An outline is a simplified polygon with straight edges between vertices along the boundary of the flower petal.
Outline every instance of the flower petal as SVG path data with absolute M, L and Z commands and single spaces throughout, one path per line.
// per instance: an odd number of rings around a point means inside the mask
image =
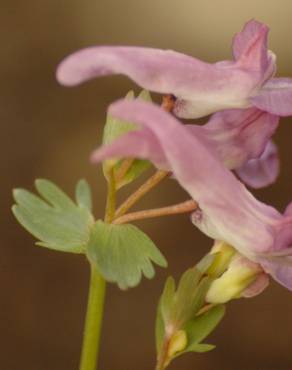
M 243 182 L 252 187 L 257 189 L 263 187 L 273 184 L 276 180 L 279 174 L 279 170 L 280 164 L 278 154 L 278 150 L 275 144 L 271 141 L 269 141 L 263 153 L 259 158 L 251 159 L 238 169 L 236 171 L 237 174 Z
M 242 294 L 242 297 L 249 298 L 251 298 L 258 295 L 264 291 L 268 286 L 270 281 L 269 276 L 265 273 L 261 273 L 256 279 Z
M 272 258 L 264 258 L 259 261 L 263 267 L 266 272 L 267 273 L 271 275 L 275 280 L 284 286 L 288 289 L 292 291 L 292 257 L 291 255 L 289 256 L 284 256 Z
M 215 239 L 224 241 L 238 249 L 241 253 L 254 259 L 257 252 L 265 252 L 273 249 L 274 235 L 273 223 L 283 218 L 276 210 L 256 200 L 236 178 L 229 170 L 224 167 L 216 156 L 194 135 L 189 135 L 189 130 L 172 116 L 157 106 L 141 102 L 128 102 L 122 101 L 111 105 L 109 110 L 110 114 L 123 120 L 134 122 L 155 136 L 160 146 L 156 152 L 152 151 L 147 153 L 137 145 L 135 157 L 151 159 L 160 156 L 162 151 L 170 169 L 179 183 L 199 204 L 200 210 L 193 215 L 193 222 L 205 233 Z M 120 155 L 124 156 L 124 151 L 129 151 L 126 147 L 126 135 L 124 145 L 119 145 Z M 95 158 L 101 159 L 96 151 Z
M 270 137 L 273 135 L 278 125 L 279 119 L 278 117 L 259 110 L 256 107 L 244 110 L 228 110 L 214 114 L 211 118 L 201 129 L 206 137 L 208 137 L 210 144 L 215 147 L 218 154 L 224 164 L 230 169 L 236 169 L 242 166 L 247 160 L 259 157 L 264 150 Z M 190 130 L 194 130 L 193 125 L 188 125 Z
M 170 50 L 164 50 L 149 48 L 133 47 L 98 46 L 81 50 L 67 57 L 59 66 L 57 72 L 57 78 L 60 83 L 69 86 L 76 85 L 93 78 L 113 74 L 124 74 L 130 78 L 145 89 L 165 94 L 174 94 L 178 99 L 174 109 L 177 116 L 190 117 L 200 117 L 221 110 L 229 108 L 243 108 L 250 105 L 248 98 L 250 93 L 261 78 L 258 71 L 248 71 L 244 65 L 231 62 L 222 62 L 214 64 L 210 64 L 180 53 Z
M 263 71 L 264 80 L 270 76 L 275 73 L 275 59 L 273 54 L 268 51 L 267 44 L 267 39 L 269 31 L 269 28 L 264 24 L 255 20 L 251 20 L 246 23 L 242 31 L 235 35 L 233 41 L 233 51 L 234 59 L 246 67 L 251 69 Z
M 292 78 L 273 78 L 266 83 L 260 91 L 259 94 L 253 97 L 252 100 L 255 106 L 272 114 L 283 116 L 288 116 L 292 115 Z
M 156 166 L 158 168 L 165 170 L 169 170 L 169 164 L 160 145 L 160 144 L 150 130 L 144 129 L 139 130 L 141 131 L 133 131 L 119 137 L 112 143 L 104 145 L 92 153 L 91 158 L 92 162 L 101 162 L 107 159 L 118 158 L 126 158 L 137 157 L 150 159 Z

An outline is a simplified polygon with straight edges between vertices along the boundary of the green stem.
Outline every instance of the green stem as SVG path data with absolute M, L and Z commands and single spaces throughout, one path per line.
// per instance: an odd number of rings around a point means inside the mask
M 84 331 L 82 350 L 79 370 L 96 370 L 98 363 L 98 356 L 100 344 L 100 339 L 103 316 L 106 287 L 106 281 L 102 276 L 95 268 L 93 264 L 91 264 L 91 270 L 88 300 L 87 308 Z M 116 194 L 116 190 L 113 172 L 111 170 L 108 186 L 107 199 L 105 215 L 105 222 L 110 223 L 113 219 L 115 214 Z
M 156 370 L 165 370 L 169 362 L 167 364 L 167 357 L 169 345 L 169 339 L 165 337 L 162 346 L 162 347 L 158 356 L 157 363 L 155 369 Z
M 115 215 L 116 203 L 116 185 L 114 176 L 113 169 L 112 169 L 109 174 L 108 185 L 107 199 L 106 203 L 105 218 L 105 222 L 110 223 L 111 223 Z
M 100 335 L 102 323 L 105 292 L 106 284 L 104 279 L 98 272 L 92 264 L 91 267 L 91 273 L 89 291 L 88 303 L 85 324 L 83 344 L 81 357 L 80 366 L 79 370 L 95 370 L 97 365 L 100 340 Z

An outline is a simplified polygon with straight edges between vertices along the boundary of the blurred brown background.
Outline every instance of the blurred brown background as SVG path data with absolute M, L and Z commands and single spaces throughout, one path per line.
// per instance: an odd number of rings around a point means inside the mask
M 109 77 L 93 81 L 77 88 L 69 89 L 58 86 L 54 76 L 56 65 L 67 54 L 82 47 L 94 44 L 124 44 L 171 48 L 211 61 L 230 58 L 230 42 L 234 33 L 240 30 L 244 22 L 253 17 L 271 26 L 270 46 L 278 57 L 278 75 L 292 76 L 291 18 L 292 14 L 292 0 L 179 0 L 139 0 L 48 0 L 1 0 L 0 97 L 1 153 L 1 198 L 0 319 L 0 369 L 7 370 L 75 370 L 78 365 L 87 292 L 88 267 L 82 257 L 57 253 L 34 246 L 34 240 L 17 224 L 10 211 L 12 202 L 11 189 L 20 186 L 32 189 L 34 179 L 38 177 L 50 178 L 71 194 L 77 179 L 86 177 L 94 189 L 95 211 L 98 216 L 103 214 L 105 186 L 100 169 L 88 164 L 89 153 L 100 143 L 106 107 L 110 102 L 123 95 L 131 88 L 139 89 L 123 77 Z M 193 228 L 185 215 L 166 219 L 145 221 L 138 224 L 155 240 L 169 260 L 169 268 L 166 272 L 159 269 L 155 281 L 144 281 L 140 286 L 125 293 L 112 286 L 108 289 L 100 369 L 141 370 L 153 369 L 155 357 L 153 329 L 156 303 L 166 276 L 172 274 L 177 277 L 204 254 L 210 246 L 210 241 Z M 228 314 L 209 342 L 217 344 L 217 349 L 205 355 L 191 354 L 176 360 L 169 369 L 226 370 L 292 370 L 292 294 L 273 283 L 267 291 L 255 299 L 236 301 L 229 305 Z M 291 189 L 292 169 L 291 122 L 283 119 L 275 139 L 279 145 L 282 162 L 281 176 L 274 186 L 257 193 L 260 198 L 281 209 L 292 199 Z M 139 208 L 171 204 L 185 199 L 185 194 L 173 181 L 167 181 L 139 203 Z

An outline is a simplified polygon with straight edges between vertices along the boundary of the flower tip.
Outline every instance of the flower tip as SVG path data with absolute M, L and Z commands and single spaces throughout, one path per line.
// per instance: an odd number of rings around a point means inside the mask
M 244 25 L 243 30 L 248 30 L 246 29 L 255 30 L 260 30 L 262 29 L 269 30 L 269 27 L 264 23 L 255 19 L 256 18 L 251 18 L 251 19 L 247 21 Z
M 12 194 L 15 201 L 17 200 L 19 193 L 20 195 L 21 189 L 19 188 L 15 188 L 12 190 Z
M 90 48 L 82 49 L 71 54 L 66 57 L 61 61 L 57 67 L 56 72 L 56 78 L 58 82 L 62 85 L 67 86 L 75 86 L 80 84 L 90 79 L 91 77 L 91 61 L 92 57 Z
M 97 150 L 94 150 L 91 154 L 89 158 L 90 163 L 95 164 L 99 163 L 105 159 L 103 157 L 100 149 L 95 149 Z
M 70 63 L 67 58 L 61 62 L 57 68 L 56 73 L 56 79 L 59 83 L 60 84 L 64 86 L 73 86 L 77 85 L 81 83 L 75 73 L 71 73 L 73 72 L 71 69 Z

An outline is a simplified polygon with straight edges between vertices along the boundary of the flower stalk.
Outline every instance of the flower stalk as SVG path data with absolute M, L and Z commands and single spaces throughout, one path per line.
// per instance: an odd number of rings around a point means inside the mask
M 136 159 L 131 158 L 127 158 L 122 161 L 121 165 L 117 171 L 115 175 L 115 179 L 116 183 L 118 183 L 123 180 L 124 177 L 127 173 L 133 164 L 135 160 Z
M 139 211 L 123 215 L 115 219 L 113 223 L 117 224 L 121 224 L 128 223 L 134 221 L 151 218 L 166 216 L 179 214 L 188 213 L 196 210 L 198 207 L 197 203 L 193 200 L 189 200 L 175 205 L 154 209 L 151 209 Z
M 115 217 L 116 219 L 123 215 L 137 202 L 147 193 L 156 186 L 165 178 L 169 176 L 169 172 L 160 170 L 159 170 L 144 183 L 133 193 L 127 198 L 117 210 L 115 213 Z

